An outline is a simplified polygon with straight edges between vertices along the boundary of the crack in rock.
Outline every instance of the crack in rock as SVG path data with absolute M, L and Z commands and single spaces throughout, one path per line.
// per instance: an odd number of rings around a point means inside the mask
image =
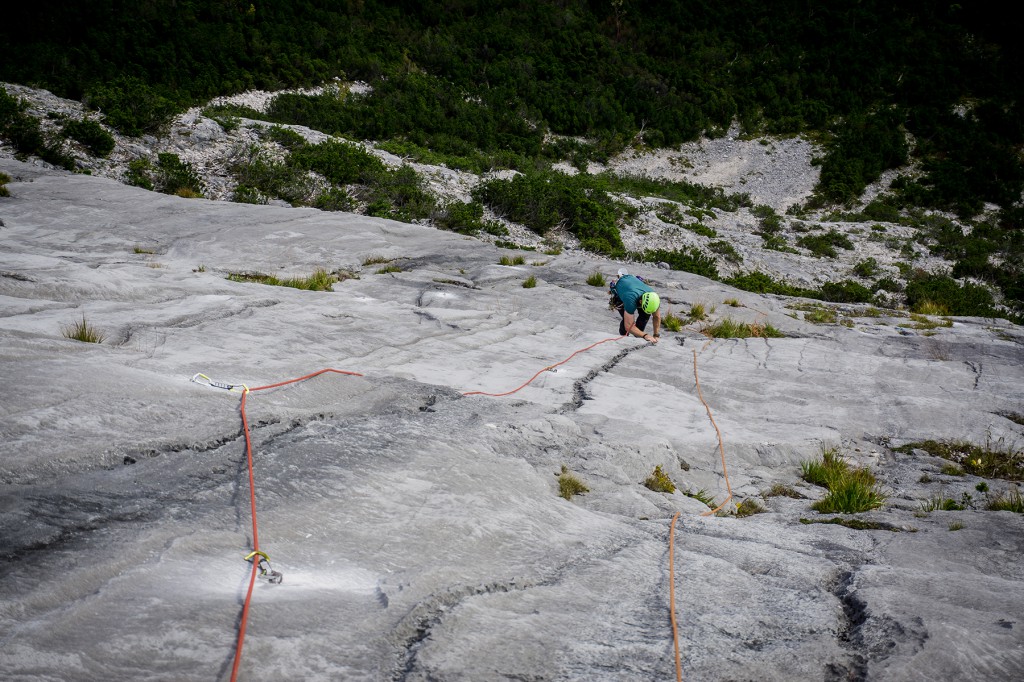
M 393 632 L 397 637 L 400 650 L 404 661 L 400 661 L 400 668 L 394 671 L 392 678 L 395 682 L 405 682 L 416 670 L 418 653 L 435 628 L 441 621 L 445 613 L 468 598 L 474 596 L 523 590 L 538 584 L 531 581 L 520 582 L 514 578 L 505 582 L 496 582 L 475 586 L 466 586 L 455 588 L 433 596 L 416 604 L 397 626 Z
M 601 366 L 592 370 L 573 384 L 573 399 L 563 405 L 557 410 L 557 414 L 565 414 L 579 409 L 585 400 L 590 400 L 591 396 L 586 391 L 586 386 L 600 374 L 609 371 L 628 355 L 646 346 L 639 345 L 622 350 Z

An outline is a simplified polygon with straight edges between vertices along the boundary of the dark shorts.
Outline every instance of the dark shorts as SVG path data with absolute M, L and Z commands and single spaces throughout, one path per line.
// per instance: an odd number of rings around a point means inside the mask
M 634 316 L 635 326 L 642 331 L 644 330 L 651 315 L 638 309 L 636 314 Z M 620 335 L 625 335 L 627 332 L 624 321 L 624 307 L 620 305 L 617 310 L 622 320 L 620 321 L 619 332 Z

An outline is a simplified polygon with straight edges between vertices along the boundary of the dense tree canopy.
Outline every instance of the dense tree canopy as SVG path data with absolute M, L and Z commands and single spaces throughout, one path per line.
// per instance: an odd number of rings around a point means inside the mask
M 675 145 L 703 133 L 720 134 L 736 119 L 748 133 L 822 132 L 831 143 L 823 164 L 822 200 L 844 202 L 888 168 L 901 166 L 908 158 L 903 136 L 909 132 L 928 175 L 905 185 L 904 200 L 973 213 L 985 202 L 1019 203 L 1024 181 L 1020 154 L 1024 139 L 1020 42 L 991 3 L 806 1 L 586 0 L 430 0 L 413 2 L 300 0 L 138 0 L 49 1 L 10 7 L 0 28 L 8 57 L 0 62 L 0 79 L 44 87 L 102 109 L 110 122 L 132 135 L 154 127 L 168 112 L 210 97 L 255 88 L 271 89 L 322 82 L 336 77 L 365 79 L 377 87 L 371 106 L 340 108 L 332 114 L 337 130 L 379 138 L 401 137 L 428 147 L 507 149 L 528 156 L 536 154 L 543 130 L 621 143 L 641 136 L 648 145 Z

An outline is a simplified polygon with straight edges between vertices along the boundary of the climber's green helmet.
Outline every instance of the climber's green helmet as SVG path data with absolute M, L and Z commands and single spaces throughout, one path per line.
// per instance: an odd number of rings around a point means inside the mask
M 652 314 L 658 310 L 660 306 L 660 299 L 657 293 L 651 292 L 646 292 L 641 296 L 640 303 L 641 310 L 645 313 Z

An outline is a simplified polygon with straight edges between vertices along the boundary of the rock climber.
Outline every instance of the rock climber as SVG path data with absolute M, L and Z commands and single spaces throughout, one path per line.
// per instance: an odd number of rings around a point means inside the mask
M 656 344 L 660 337 L 661 316 L 660 311 L 660 299 L 657 293 L 640 278 L 620 270 L 618 279 L 613 281 L 610 286 L 611 299 L 610 304 L 617 310 L 621 317 L 619 333 L 623 335 L 629 334 Z M 646 333 L 645 328 L 648 321 L 653 316 L 653 334 Z

